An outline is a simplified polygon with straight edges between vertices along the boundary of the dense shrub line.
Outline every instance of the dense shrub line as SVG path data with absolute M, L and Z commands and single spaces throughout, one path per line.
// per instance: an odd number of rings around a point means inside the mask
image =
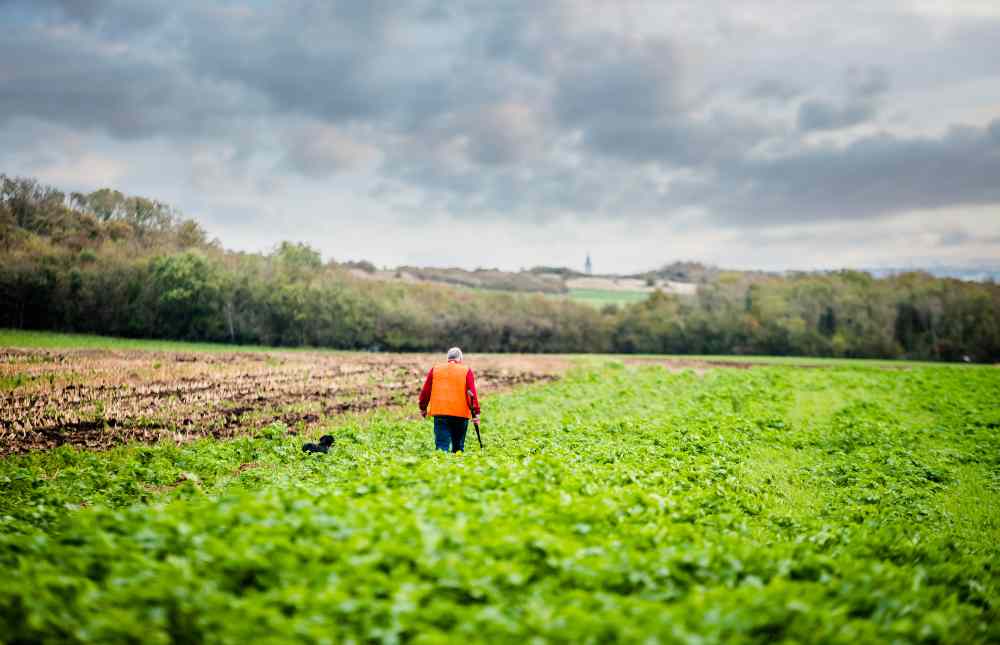
M 458 343 L 487 352 L 591 352 L 800 355 L 1000 361 L 1000 289 L 995 285 L 939 279 L 918 272 L 881 280 L 854 271 L 781 276 L 720 271 L 688 299 L 657 293 L 647 301 L 621 309 L 610 307 L 601 310 L 538 294 L 484 293 L 433 285 L 383 281 L 359 276 L 346 265 L 323 261 L 317 252 L 304 245 L 284 243 L 268 254 L 232 252 L 209 240 L 197 222 L 183 219 L 166 204 L 107 190 L 67 195 L 37 182 L 0 176 L 0 326 L 130 336 L 293 346 L 304 345 L 391 350 L 431 350 Z

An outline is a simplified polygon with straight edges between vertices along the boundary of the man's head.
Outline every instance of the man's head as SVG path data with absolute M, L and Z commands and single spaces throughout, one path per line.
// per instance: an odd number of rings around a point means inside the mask
M 461 349 L 457 347 L 453 347 L 448 350 L 447 355 L 447 360 L 451 361 L 462 362 L 463 360 L 463 354 Z

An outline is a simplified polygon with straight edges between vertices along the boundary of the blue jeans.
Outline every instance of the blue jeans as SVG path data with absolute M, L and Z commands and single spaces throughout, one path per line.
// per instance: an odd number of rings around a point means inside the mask
M 438 450 L 455 452 L 464 451 L 464 444 L 469 420 L 463 417 L 445 416 L 434 416 L 434 424 L 435 446 Z

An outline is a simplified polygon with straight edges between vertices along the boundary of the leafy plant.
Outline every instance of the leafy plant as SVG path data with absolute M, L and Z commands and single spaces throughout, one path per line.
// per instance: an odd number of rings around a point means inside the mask
M 116 448 L 104 454 L 61 448 L 0 460 L 0 635 L 14 642 L 312 641 L 317 642 L 647 642 L 996 642 L 1000 637 L 1000 487 L 1000 449 L 995 402 L 1000 399 L 1000 374 L 991 368 L 888 370 L 867 367 L 715 369 L 702 373 L 611 363 L 578 369 L 560 381 L 483 399 L 487 450 L 454 455 L 433 452 L 430 426 L 405 410 L 381 410 L 314 431 L 337 435 L 336 447 L 322 459 L 306 458 L 280 425 L 264 436 Z

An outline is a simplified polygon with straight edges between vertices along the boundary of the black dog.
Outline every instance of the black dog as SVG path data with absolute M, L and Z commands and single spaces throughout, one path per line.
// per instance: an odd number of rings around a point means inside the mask
M 323 435 L 320 439 L 318 444 L 314 443 L 307 443 L 302 447 L 303 452 L 312 453 L 327 453 L 334 442 L 334 437 L 330 435 Z

